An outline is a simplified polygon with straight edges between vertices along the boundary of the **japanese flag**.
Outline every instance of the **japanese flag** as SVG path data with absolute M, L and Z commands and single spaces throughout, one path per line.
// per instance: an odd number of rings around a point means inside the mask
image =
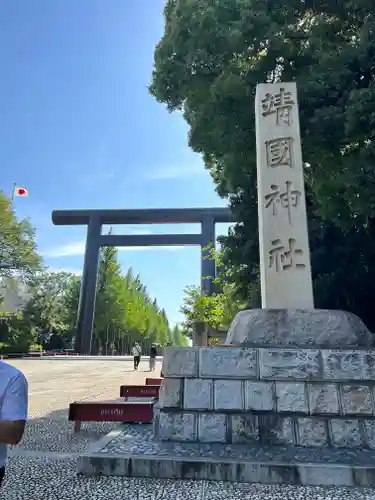
M 14 191 L 13 196 L 27 197 L 28 195 L 28 191 L 26 188 L 19 186 L 15 185 L 14 187 Z

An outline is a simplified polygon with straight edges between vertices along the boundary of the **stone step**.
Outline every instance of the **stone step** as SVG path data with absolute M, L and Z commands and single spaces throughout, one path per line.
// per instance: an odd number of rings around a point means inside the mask
M 370 450 L 323 448 L 316 449 L 299 447 L 263 446 L 160 442 L 154 439 L 152 425 L 125 425 L 110 433 L 96 443 L 77 459 L 77 473 L 90 476 L 117 476 L 180 479 L 197 479 L 251 483 L 327 486 L 350 486 L 375 487 L 375 450 Z

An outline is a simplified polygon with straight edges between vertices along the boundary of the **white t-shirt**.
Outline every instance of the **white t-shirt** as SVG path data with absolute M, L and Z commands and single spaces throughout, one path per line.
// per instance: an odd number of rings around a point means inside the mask
M 16 368 L 0 360 L 0 420 L 14 421 L 21 420 L 27 420 L 28 406 L 28 384 L 24 375 Z M 5 466 L 7 454 L 7 445 L 0 443 L 0 468 Z
M 140 356 L 142 351 L 141 347 L 139 345 L 135 345 L 133 348 L 133 356 Z

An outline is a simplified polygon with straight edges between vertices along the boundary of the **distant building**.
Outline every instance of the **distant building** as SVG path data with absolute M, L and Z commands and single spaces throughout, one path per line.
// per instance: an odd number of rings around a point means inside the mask
M 16 277 L 8 277 L 1 280 L 0 285 L 0 310 L 3 311 L 14 312 L 23 308 L 29 299 L 30 298 L 30 294 L 25 284 L 20 278 Z

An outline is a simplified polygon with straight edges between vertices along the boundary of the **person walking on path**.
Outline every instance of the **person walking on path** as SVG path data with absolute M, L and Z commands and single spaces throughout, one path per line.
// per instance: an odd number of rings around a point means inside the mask
M 134 345 L 133 350 L 134 366 L 134 370 L 137 371 L 140 363 L 142 350 L 141 347 L 137 341 Z
M 0 360 L 0 488 L 5 472 L 8 445 L 16 445 L 21 441 L 24 431 L 27 419 L 28 407 L 28 383 L 25 377 L 20 370 Z
M 150 371 L 154 371 L 155 369 L 157 352 L 157 348 L 155 344 L 152 344 L 150 351 L 150 358 L 149 363 Z

